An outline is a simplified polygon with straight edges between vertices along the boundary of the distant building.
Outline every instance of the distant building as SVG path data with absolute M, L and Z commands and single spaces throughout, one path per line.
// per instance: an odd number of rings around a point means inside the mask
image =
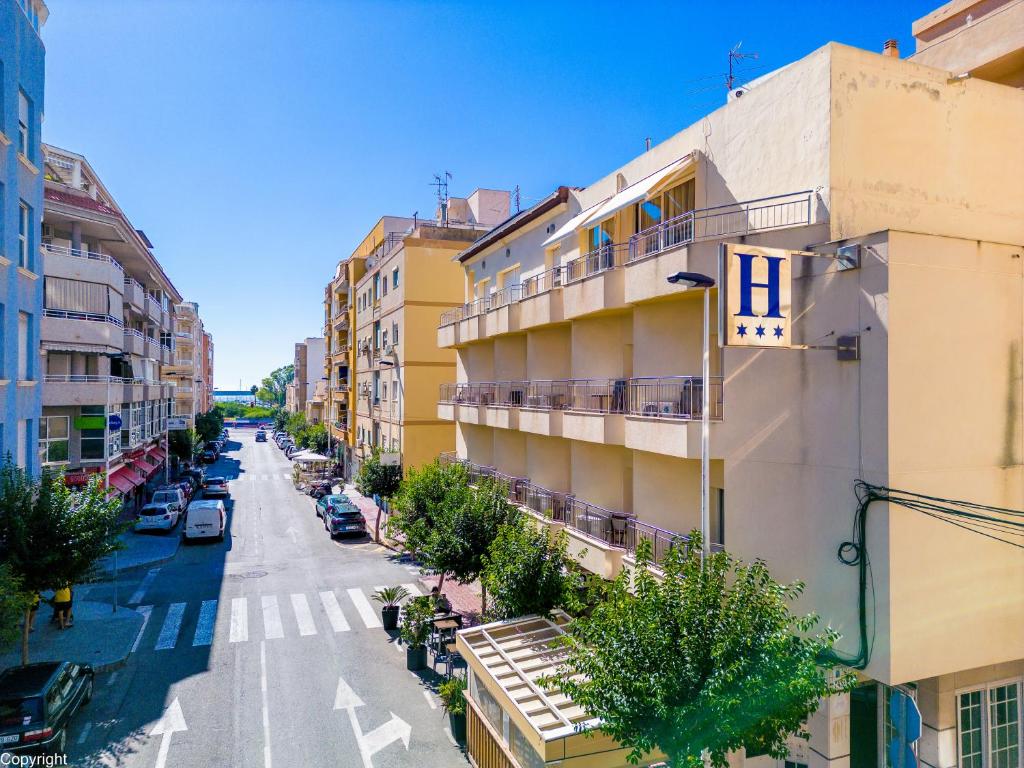
M 323 378 L 325 342 L 324 337 L 308 337 L 304 341 L 296 343 L 293 362 L 294 372 L 294 379 L 286 388 L 286 410 L 290 413 L 305 413 L 307 403 L 314 395 L 316 386 Z
M 254 395 L 249 390 L 213 390 L 212 396 L 213 402 L 236 402 L 246 404 L 251 404 L 254 399 Z
M 39 34 L 49 12 L 43 0 L 0 0 L 0 39 L 5 43 L 0 55 L 0 197 L 0 373 L 0 462 L 7 456 L 34 475 L 40 468 L 37 443 L 42 407 L 42 364 L 39 353 L 44 286 L 40 227 L 43 211 L 43 156 L 40 137 L 44 102 L 44 46 Z

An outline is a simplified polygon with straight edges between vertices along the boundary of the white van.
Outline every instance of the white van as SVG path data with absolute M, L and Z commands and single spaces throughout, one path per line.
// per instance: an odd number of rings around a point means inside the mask
M 204 499 L 192 502 L 187 511 L 186 523 L 183 533 L 185 540 L 204 538 L 216 538 L 219 542 L 224 536 L 226 515 L 223 501 L 217 500 Z

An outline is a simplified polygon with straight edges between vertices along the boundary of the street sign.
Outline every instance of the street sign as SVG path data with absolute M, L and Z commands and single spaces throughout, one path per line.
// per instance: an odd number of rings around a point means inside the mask
M 167 427 L 169 431 L 182 430 L 187 429 L 187 420 L 183 417 L 169 417 L 167 420 Z
M 889 716 L 895 735 L 888 745 L 889 764 L 895 768 L 917 768 L 917 759 L 912 746 L 921 736 L 922 721 L 920 712 L 914 699 L 902 690 L 895 688 L 891 690 L 889 702 Z
M 108 425 L 110 431 L 117 431 L 121 430 L 122 426 L 122 420 L 120 414 L 111 414 L 108 418 Z

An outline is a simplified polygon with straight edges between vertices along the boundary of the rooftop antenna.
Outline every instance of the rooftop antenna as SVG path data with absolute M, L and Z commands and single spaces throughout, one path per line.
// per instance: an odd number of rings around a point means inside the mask
M 735 79 L 734 72 L 734 62 L 744 59 L 758 59 L 758 53 L 740 53 L 739 51 L 742 44 L 740 40 L 728 54 L 728 72 L 726 84 L 727 90 L 732 91 Z
M 519 213 L 521 209 L 521 192 L 520 187 L 517 183 L 513 191 L 513 197 L 515 208 L 515 212 Z
M 444 170 L 443 175 L 439 174 L 434 174 L 434 180 L 431 185 L 436 187 L 436 192 L 440 214 L 441 225 L 446 227 L 448 220 L 448 202 L 449 198 L 448 191 L 448 183 L 453 177 L 450 172 Z

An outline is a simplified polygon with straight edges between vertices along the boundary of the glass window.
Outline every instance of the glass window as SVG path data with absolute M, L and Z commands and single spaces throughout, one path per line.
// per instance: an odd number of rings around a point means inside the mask
M 397 321 L 393 321 L 392 326 L 392 343 L 397 346 L 399 342 L 399 336 L 398 325 Z
M 39 422 L 39 448 L 40 460 L 42 464 L 53 464 L 66 463 L 69 459 L 69 442 L 70 420 L 69 416 L 43 416 Z
M 18 150 L 29 159 L 31 159 L 30 150 L 30 114 L 31 112 L 29 99 L 23 91 L 19 90 L 18 99 Z
M 30 380 L 32 373 L 30 346 L 31 337 L 30 332 L 30 318 L 28 314 L 24 312 L 19 312 L 18 317 L 18 338 L 17 380 Z
M 388 292 L 388 282 L 385 278 L 382 283 L 382 296 L 386 296 Z
M 31 271 L 30 230 L 30 208 L 23 202 L 19 206 L 18 252 L 18 266 Z
M 1020 725 L 1018 685 L 1015 683 L 991 687 L 988 692 L 989 722 L 990 768 L 1019 768 Z
M 399 268 L 396 267 L 392 272 L 392 288 L 397 288 L 399 284 Z

